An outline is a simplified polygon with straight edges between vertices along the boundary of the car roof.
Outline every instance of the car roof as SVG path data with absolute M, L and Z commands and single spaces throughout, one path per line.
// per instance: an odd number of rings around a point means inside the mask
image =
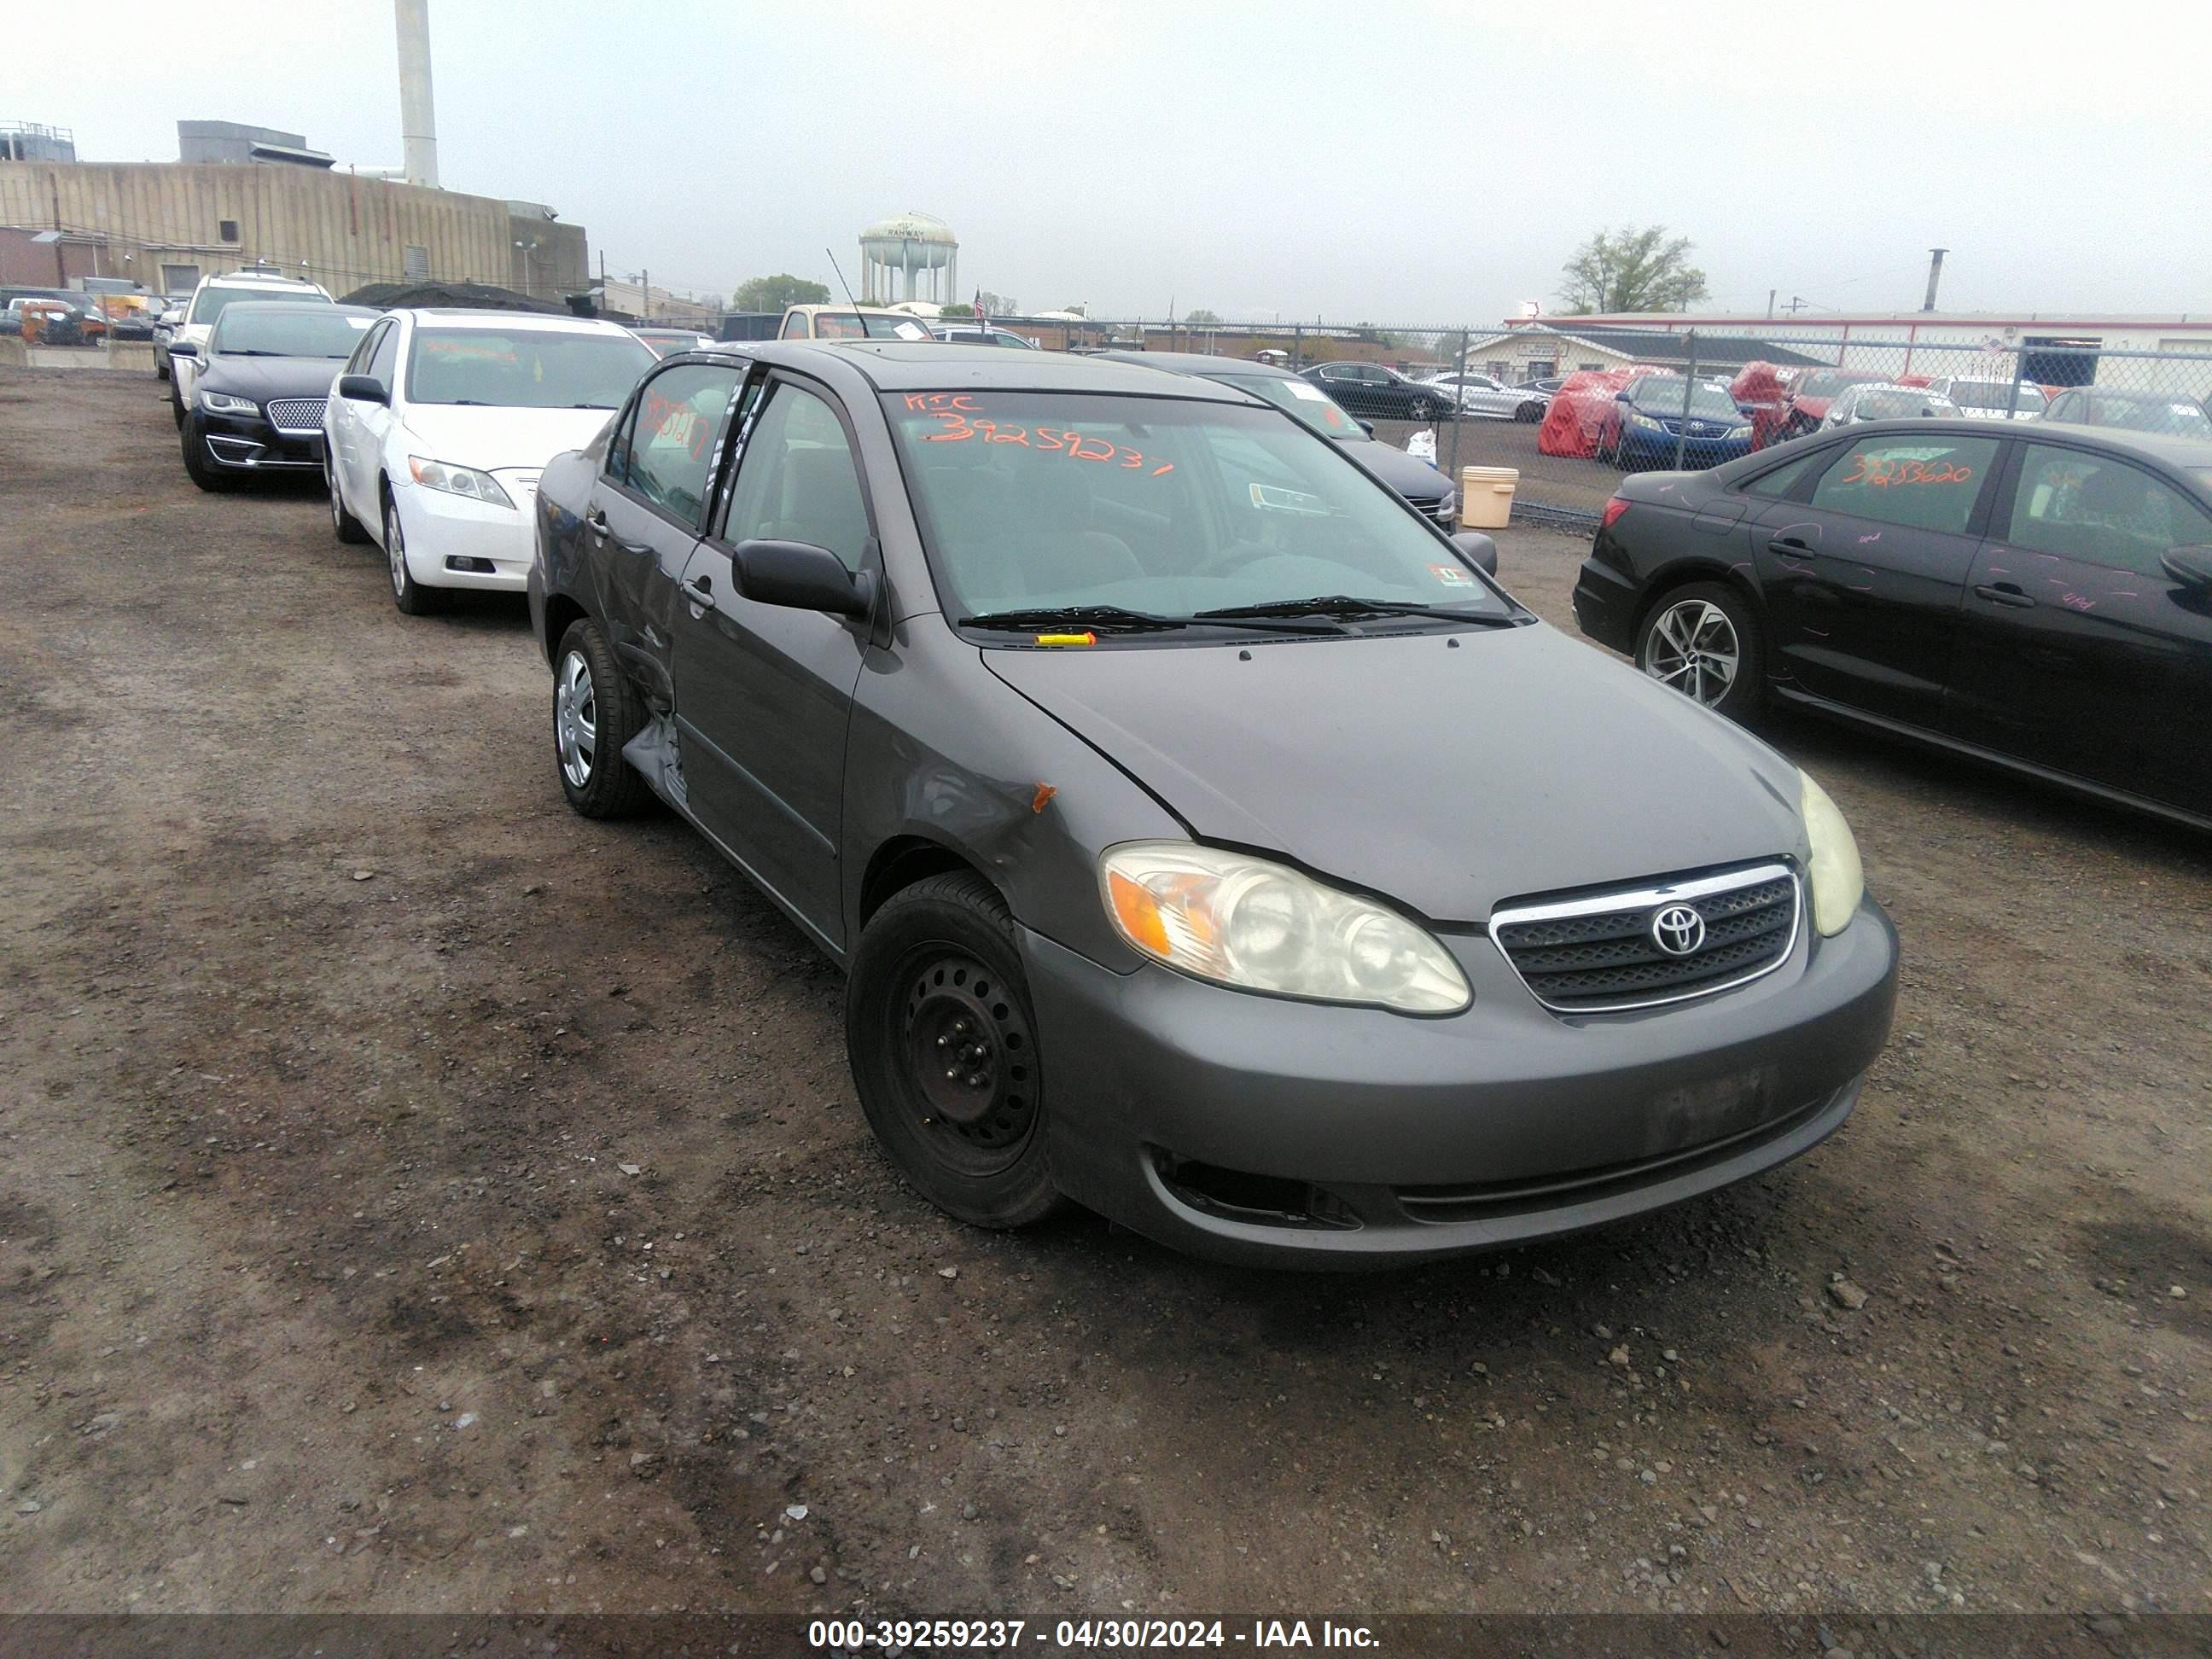
M 279 273 L 241 270 L 221 274 L 204 278 L 201 286 L 259 286 L 317 289 L 318 285 L 306 280 L 289 277 Z
M 1162 381 L 1156 371 L 1096 357 L 1043 351 L 1008 352 L 1004 348 L 945 342 L 776 340 L 718 343 L 690 356 L 732 356 L 815 373 L 854 368 L 878 392 L 969 389 L 985 391 L 1041 391 L 1163 396 Z M 1231 387 L 1186 379 L 1175 395 L 1221 403 L 1256 402 Z
M 2076 392 L 2099 400 L 2147 404 L 2185 402 L 2201 404 L 2201 400 L 2183 392 L 2168 393 L 2090 386 L 2062 388 L 2062 392 Z
M 632 337 L 631 331 L 609 320 L 493 308 L 433 307 L 403 307 L 388 313 L 411 319 L 420 328 L 474 328 L 491 325 L 504 328 L 541 331 L 583 332 Z
M 1947 437 L 2001 437 L 2008 434 L 2023 441 L 2037 441 L 2046 433 L 2135 455 L 2176 469 L 2203 469 L 2212 466 L 2212 441 L 2088 424 L 2040 421 L 2023 428 L 2002 428 L 1995 434 L 1977 428 L 1977 423 L 1943 419 L 1940 423 Z M 1868 422 L 1853 428 L 1853 443 L 1862 443 L 1892 430 L 1902 433 L 1926 432 L 1933 422 L 1918 417 Z
M 240 315 L 278 314 L 291 316 L 300 314 L 301 308 L 295 302 L 285 303 L 240 301 L 225 307 L 222 314 L 225 318 Z M 385 314 L 374 307 L 334 303 L 325 309 L 340 315 L 375 318 Z M 322 312 L 313 312 L 317 315 L 325 314 Z
M 1094 359 L 1136 364 L 1185 374 L 1211 378 L 1227 372 L 1253 378 L 1296 379 L 1300 377 L 1286 368 L 1246 359 L 1202 354 L 1111 349 L 1094 354 Z

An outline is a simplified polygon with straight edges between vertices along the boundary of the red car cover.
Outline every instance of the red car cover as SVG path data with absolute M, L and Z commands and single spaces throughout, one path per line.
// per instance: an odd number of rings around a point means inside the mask
M 1615 394 L 1627 385 L 1638 370 L 1623 369 L 1606 371 L 1578 371 L 1570 374 L 1553 398 L 1538 434 L 1538 450 L 1540 454 L 1586 458 L 1595 457 L 1613 416 Z

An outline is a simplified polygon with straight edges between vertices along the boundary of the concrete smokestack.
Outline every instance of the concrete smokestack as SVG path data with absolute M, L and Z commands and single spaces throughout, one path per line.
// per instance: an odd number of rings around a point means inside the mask
M 403 162 L 407 183 L 439 187 L 427 0 L 394 0 L 402 109 Z

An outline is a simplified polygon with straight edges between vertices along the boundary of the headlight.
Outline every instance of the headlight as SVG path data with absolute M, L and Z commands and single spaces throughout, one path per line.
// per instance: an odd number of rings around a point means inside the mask
M 252 416 L 259 414 L 258 405 L 252 399 L 216 392 L 203 390 L 198 394 L 200 404 L 207 411 L 223 414 Z
M 1843 815 L 1824 789 L 1808 775 L 1801 771 L 1801 809 L 1808 836 L 1814 917 L 1817 931 L 1825 937 L 1840 933 L 1851 921 L 1863 893 L 1863 868 L 1854 837 Z
M 1627 417 L 1632 423 L 1642 427 L 1657 429 L 1661 428 L 1662 423 L 1657 419 L 1632 409 Z
M 409 465 L 414 481 L 428 488 L 513 509 L 514 503 L 496 480 L 483 471 L 410 455 Z
M 1107 851 L 1100 865 L 1103 902 L 1121 935 L 1143 954 L 1194 976 L 1229 987 L 1327 1001 L 1371 1005 L 1413 1013 L 1450 1013 L 1468 1007 L 1472 994 L 1455 962 L 1437 940 L 1406 918 L 1367 900 L 1332 890 L 1288 867 L 1250 856 L 1178 841 L 1127 843 Z
M 1745 441 L 1749 440 L 1752 435 L 1752 427 L 1747 423 L 1735 426 L 1729 428 L 1726 435 L 1729 441 Z

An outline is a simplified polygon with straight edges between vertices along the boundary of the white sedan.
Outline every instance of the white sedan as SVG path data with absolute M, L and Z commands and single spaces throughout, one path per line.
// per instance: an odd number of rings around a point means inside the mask
M 1447 372 L 1430 376 L 1424 383 L 1454 393 L 1463 414 L 1527 422 L 1540 422 L 1548 406 L 1550 394 L 1533 387 L 1510 387 L 1491 375 L 1469 371 L 1463 373 Z
M 368 332 L 335 383 L 324 414 L 324 468 L 332 530 L 341 542 L 375 541 L 386 551 L 396 606 L 410 616 L 434 610 L 447 588 L 523 592 L 533 550 L 531 510 L 540 471 L 553 455 L 587 445 L 657 357 L 633 333 L 611 323 L 513 312 L 421 309 L 391 312 Z
M 1956 403 L 1929 388 L 1880 383 L 1850 385 L 1837 395 L 1821 424 L 1831 428 L 1872 421 L 1923 417 L 1957 417 L 1961 412 Z

